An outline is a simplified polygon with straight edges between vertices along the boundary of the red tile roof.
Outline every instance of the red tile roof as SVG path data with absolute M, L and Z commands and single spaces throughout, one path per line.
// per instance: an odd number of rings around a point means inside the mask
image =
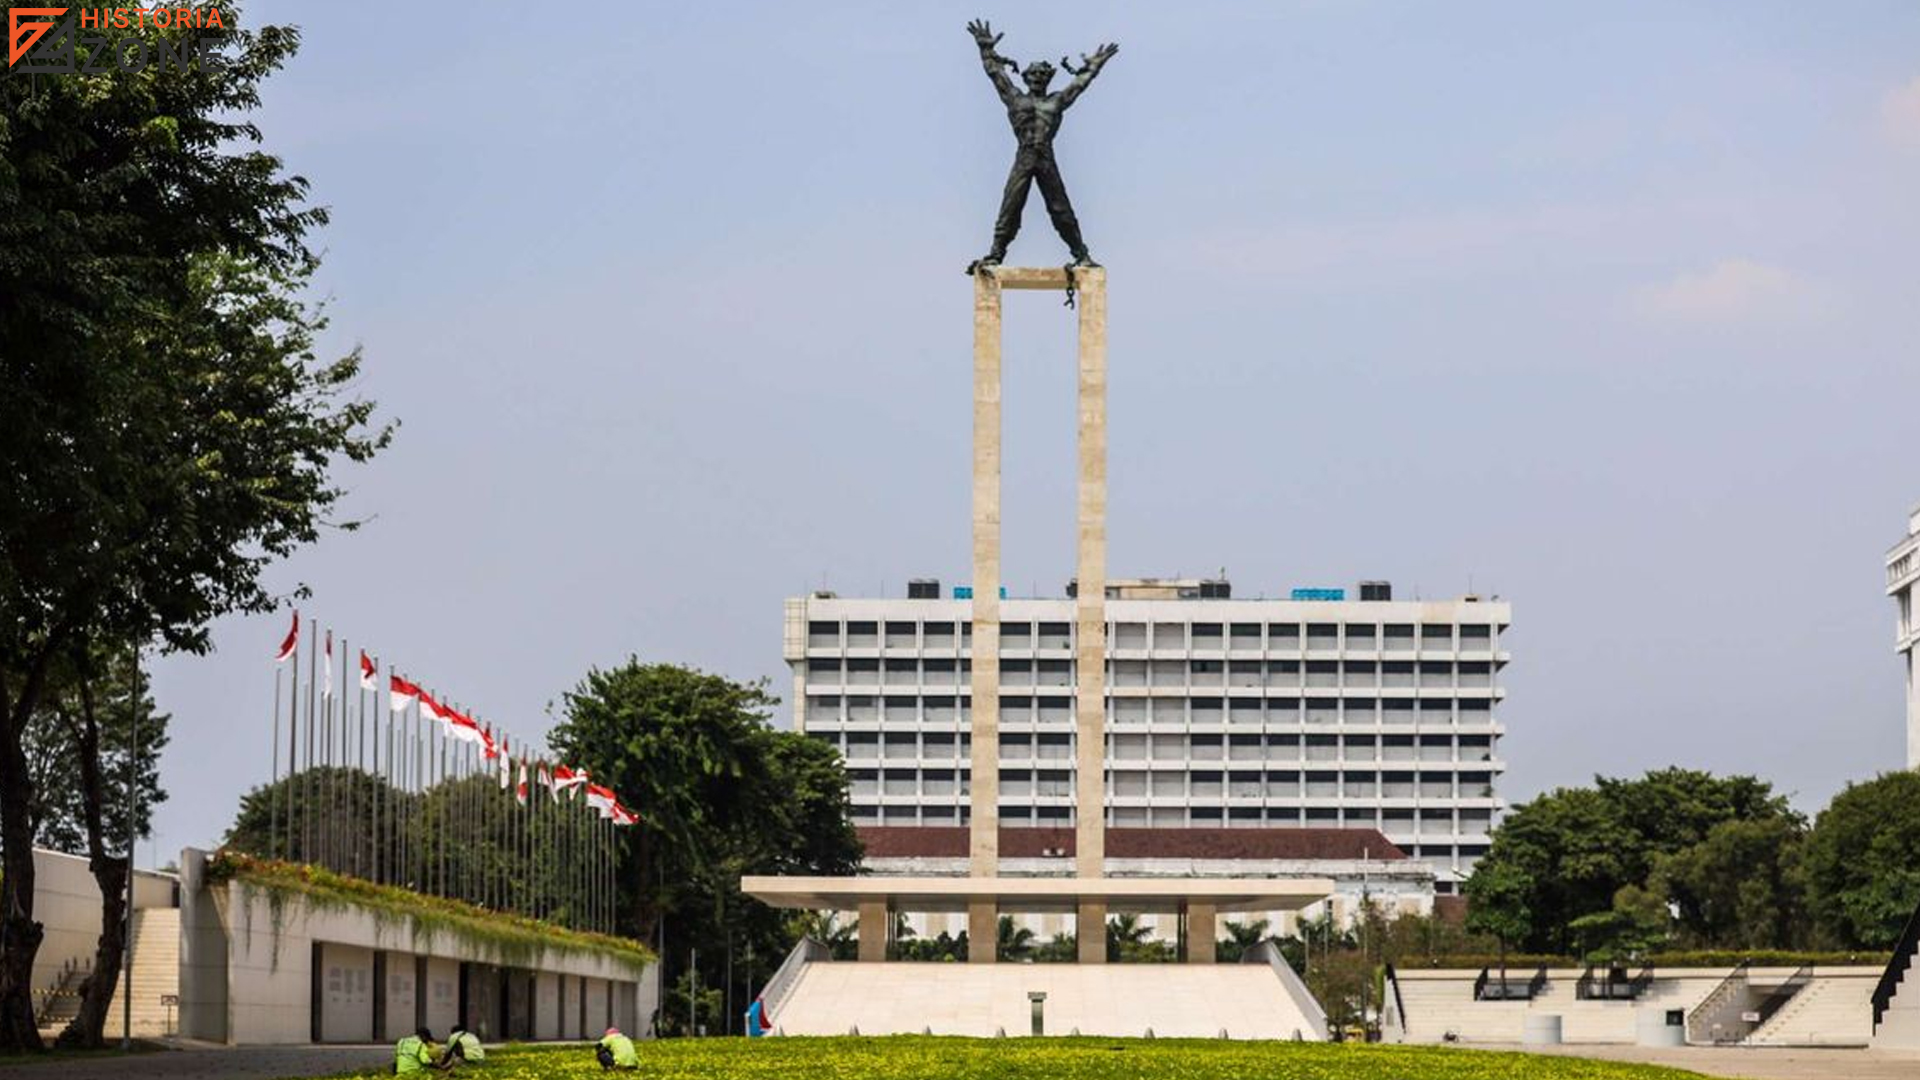
M 1364 857 L 1384 861 L 1406 859 L 1405 854 L 1373 828 L 1107 828 L 1106 851 L 1108 858 L 1134 859 L 1151 858 L 1232 860 L 1279 860 L 1302 859 L 1358 860 Z M 857 830 L 870 858 L 924 857 L 966 858 L 971 847 L 967 827 L 933 826 L 862 826 Z M 1002 827 L 998 847 L 1004 858 L 1032 858 L 1075 853 L 1074 829 Z

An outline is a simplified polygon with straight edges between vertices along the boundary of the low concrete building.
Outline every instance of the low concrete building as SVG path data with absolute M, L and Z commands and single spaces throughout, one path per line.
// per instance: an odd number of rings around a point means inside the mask
M 1873 1036 L 1870 996 L 1882 970 L 1876 966 L 1815 966 L 1807 968 L 1726 967 L 1629 970 L 1627 980 L 1607 986 L 1596 981 L 1603 977 L 1579 968 L 1509 968 L 1506 993 L 1492 992 L 1496 973 L 1479 969 L 1400 969 L 1389 983 L 1389 1041 L 1510 1044 L 1522 1042 L 1529 1020 L 1555 1018 L 1563 1040 L 1570 1043 L 1675 1045 L 1866 1046 Z
M 658 964 L 639 971 L 608 954 L 569 951 L 558 946 L 514 956 L 487 942 L 469 940 L 407 917 L 347 904 L 316 904 L 296 895 L 278 896 L 240 881 L 209 882 L 206 853 L 190 849 L 181 858 L 180 1033 L 187 1037 L 231 1044 L 388 1041 L 423 1024 L 440 1033 L 462 1018 L 484 1040 L 581 1039 L 613 1025 L 643 1036 L 659 1001 Z

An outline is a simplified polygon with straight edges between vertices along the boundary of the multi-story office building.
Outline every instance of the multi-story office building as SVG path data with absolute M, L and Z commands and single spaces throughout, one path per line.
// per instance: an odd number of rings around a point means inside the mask
M 1920 584 L 1920 507 L 1909 515 L 1908 535 L 1889 552 L 1886 565 L 1888 593 L 1897 603 L 1896 648 L 1901 657 L 1906 676 L 1907 768 L 1920 770 L 1920 647 L 1920 610 L 1916 610 L 1916 586 Z
M 1297 590 L 1291 600 L 1235 600 L 1226 581 L 1117 581 L 1108 586 L 1107 822 L 1114 827 L 1357 827 L 1378 829 L 1403 851 L 1434 866 L 1440 892 L 1449 892 L 1485 850 L 1503 802 L 1498 796 L 1502 645 L 1510 606 L 1469 596 L 1445 602 L 1393 601 L 1385 583 L 1366 583 L 1360 600 L 1345 600 L 1344 590 Z M 917 582 L 906 599 L 856 599 L 821 593 L 787 601 L 784 653 L 792 669 L 795 726 L 840 748 L 850 770 L 856 822 L 865 825 L 955 826 L 968 824 L 971 609 L 965 588 L 944 599 L 935 583 Z M 1069 597 L 1002 601 L 999 813 L 1002 826 L 1065 826 L 1074 822 L 1074 601 Z

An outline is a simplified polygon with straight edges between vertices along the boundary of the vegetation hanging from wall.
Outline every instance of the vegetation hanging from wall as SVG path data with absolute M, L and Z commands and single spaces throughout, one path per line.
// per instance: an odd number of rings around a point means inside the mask
M 277 913 L 295 896 L 315 908 L 326 910 L 363 909 L 384 928 L 403 922 L 410 926 L 416 946 L 425 944 L 442 935 L 491 952 L 508 966 L 532 966 L 545 952 L 604 958 L 639 976 L 657 957 L 641 943 L 620 937 L 570 929 L 522 916 L 495 912 L 456 900 L 420 894 L 399 887 L 380 885 L 304 864 L 289 863 L 223 850 L 210 856 L 205 877 L 210 885 L 231 883 L 264 893 L 276 913 L 274 929 L 276 955 L 282 920 Z

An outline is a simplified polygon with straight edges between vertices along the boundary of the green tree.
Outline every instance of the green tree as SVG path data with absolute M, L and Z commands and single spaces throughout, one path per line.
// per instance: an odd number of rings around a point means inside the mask
M 618 931 L 651 943 L 663 943 L 662 956 L 669 979 L 683 976 L 692 950 L 698 950 L 703 985 L 724 985 L 731 955 L 733 978 L 763 983 L 793 943 L 789 918 L 740 894 L 741 874 L 845 875 L 857 872 L 862 850 L 851 822 L 846 775 L 836 750 L 821 741 L 773 728 L 768 717 L 775 702 L 762 683 L 744 684 L 681 666 L 643 663 L 632 657 L 618 668 L 593 670 L 563 698 L 564 717 L 548 737 L 554 751 L 615 791 L 641 818 L 637 826 L 619 831 L 618 866 Z
M 1035 932 L 1029 928 L 1019 925 L 1011 915 L 1000 915 L 997 926 L 996 956 L 1001 961 L 1022 961 L 1030 958 L 1034 950 Z
M 1512 863 L 1482 859 L 1464 886 L 1468 902 L 1467 929 L 1494 937 L 1499 942 L 1500 960 L 1500 978 L 1503 986 L 1507 979 L 1506 952 L 1510 945 L 1534 931 L 1532 899 L 1538 892 L 1538 886 L 1524 870 Z
M 1077 933 L 1060 932 L 1046 941 L 1034 947 L 1031 958 L 1037 963 L 1077 963 L 1078 955 Z
M 1172 943 L 1151 938 L 1151 929 L 1142 923 L 1138 915 L 1130 912 L 1111 916 L 1106 923 L 1107 956 L 1111 962 L 1161 963 L 1176 960 L 1176 951 Z
M 1841 947 L 1883 949 L 1892 946 L 1920 900 L 1920 771 L 1886 772 L 1872 781 L 1848 785 L 1818 816 L 1804 846 L 1803 862 L 1810 909 L 1818 932 Z
M 1799 862 L 1805 835 L 1804 820 L 1795 814 L 1784 813 L 1759 820 L 1727 820 L 1714 825 L 1700 842 L 1658 860 L 1652 888 L 1676 905 L 1682 936 L 1695 947 L 1737 949 L 1789 949 L 1807 946 L 1808 928 Z
M 1228 919 L 1223 926 L 1228 936 L 1217 944 L 1217 959 L 1224 963 L 1237 963 L 1269 937 L 1269 920 L 1257 919 L 1245 923 Z
M 1670 919 L 1666 904 L 1659 894 L 1636 885 L 1626 885 L 1619 890 L 1609 910 L 1581 916 L 1570 923 L 1569 930 L 1583 958 L 1592 963 L 1620 964 L 1639 959 L 1665 943 Z
M 1745 775 L 1722 778 L 1694 770 L 1663 769 L 1632 780 L 1597 777 L 1593 787 L 1555 789 L 1515 808 L 1494 832 L 1489 852 L 1477 865 L 1482 868 L 1514 867 L 1533 883 L 1526 903 L 1533 923 L 1514 943 L 1533 951 L 1568 952 L 1575 946 L 1572 924 L 1584 916 L 1609 914 L 1618 891 L 1626 885 L 1650 888 L 1660 861 L 1703 842 L 1721 821 L 1794 820 L 1792 811 L 1767 783 Z
M 0 381 L 0 474 L 0 655 L 0 1003 L 0 1051 L 38 1048 L 30 976 L 43 931 L 33 917 L 32 784 L 25 760 L 26 731 L 65 659 L 157 640 L 171 650 L 204 651 L 209 621 L 231 611 L 269 611 L 281 600 L 260 585 L 265 566 L 318 536 L 343 494 L 330 477 L 337 461 L 369 459 L 389 433 L 370 427 L 372 404 L 350 398 L 359 357 L 319 361 L 313 346 L 323 318 L 298 299 L 316 263 L 305 238 L 326 216 L 305 203 L 306 183 L 258 148 L 262 134 L 249 120 L 264 80 L 294 53 L 299 38 L 288 28 L 192 30 L 220 51 L 227 63 L 179 70 L 0 79 Z M 187 34 L 150 28 L 99 31 L 109 38 Z
M 169 798 L 159 779 L 159 761 L 169 742 L 170 715 L 157 712 L 151 695 L 143 691 L 132 707 L 132 658 L 122 655 L 99 659 L 105 670 L 89 689 L 98 720 L 98 771 L 103 788 L 113 796 L 99 800 L 102 832 L 110 847 L 121 854 L 128 831 L 127 800 L 122 796 L 129 782 L 129 761 L 134 762 L 133 832 L 141 840 L 150 836 L 152 810 Z M 79 684 L 69 677 L 50 687 L 25 729 L 25 750 L 32 790 L 30 812 L 35 845 L 72 854 L 88 853 L 88 805 L 83 767 L 84 701 Z M 129 708 L 137 709 L 137 744 Z

